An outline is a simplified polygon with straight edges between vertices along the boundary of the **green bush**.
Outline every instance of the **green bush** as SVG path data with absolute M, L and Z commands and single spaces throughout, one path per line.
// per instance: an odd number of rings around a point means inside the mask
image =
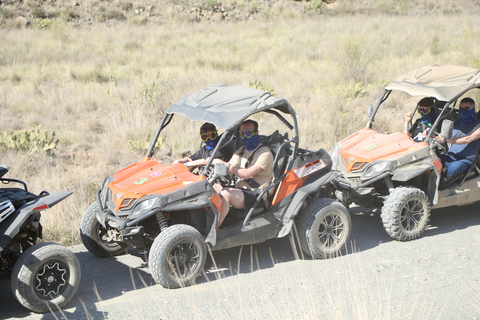
M 323 14 L 327 7 L 323 0 L 312 0 L 308 2 L 307 1 L 306 8 L 309 10 L 313 10 L 317 12 L 319 14 Z
M 255 81 L 248 80 L 248 86 L 255 89 L 262 90 L 268 92 L 273 96 L 277 95 L 276 94 L 275 90 L 271 85 L 265 84 L 258 80 L 253 80 Z
M 4 132 L 2 137 L 0 135 L 0 147 L 8 149 L 12 149 L 16 151 L 27 151 L 30 153 L 37 153 L 44 152 L 50 155 L 53 154 L 53 150 L 55 149 L 59 139 L 55 139 L 56 134 L 53 130 L 50 134 L 47 130 L 41 130 L 39 125 L 30 131 L 18 131 Z
M 145 152 L 148 150 L 150 141 L 150 135 L 148 135 L 146 139 L 144 138 L 140 138 L 133 140 L 129 140 L 128 142 L 129 150 L 132 152 Z M 162 147 L 163 145 L 163 138 L 159 137 L 156 143 L 155 148 Z
M 33 26 L 38 28 L 41 29 L 49 29 L 51 28 L 54 21 L 55 20 L 53 20 L 49 18 L 44 18 L 46 19 L 35 19 L 33 22 Z

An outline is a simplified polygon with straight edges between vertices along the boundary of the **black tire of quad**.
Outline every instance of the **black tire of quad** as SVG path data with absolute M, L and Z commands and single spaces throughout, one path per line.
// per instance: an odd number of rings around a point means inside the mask
M 42 313 L 60 309 L 70 301 L 77 291 L 80 282 L 81 272 L 80 264 L 74 254 L 68 249 L 58 244 L 46 242 L 34 245 L 21 254 L 14 266 L 11 276 L 11 285 L 13 293 L 17 299 L 23 306 L 32 311 Z
M 418 188 L 410 187 L 398 187 L 392 191 L 385 201 L 381 211 L 381 216 L 384 228 L 388 235 L 395 240 L 404 241 L 412 240 L 418 238 L 425 229 L 429 220 L 431 209 L 429 202 L 424 192 Z
M 102 238 L 107 234 L 105 228 L 100 224 L 96 218 L 96 213 L 98 206 L 97 202 L 93 202 L 85 212 L 81 220 L 80 233 L 81 239 L 87 250 L 96 256 L 101 257 L 109 257 L 119 255 L 125 253 L 127 247 L 125 244 L 116 242 L 108 242 Z
M 351 229 L 351 218 L 346 208 L 340 203 L 332 199 L 322 198 L 310 203 L 300 214 L 298 225 L 299 238 L 301 247 L 304 252 L 315 259 L 331 258 L 340 255 L 350 237 Z
M 156 282 L 166 288 L 175 288 L 184 287 L 193 284 L 203 270 L 205 264 L 207 253 L 207 248 L 204 240 L 201 234 L 194 228 L 188 225 L 179 224 L 171 226 L 161 232 L 154 241 L 150 250 L 148 263 L 152 276 Z

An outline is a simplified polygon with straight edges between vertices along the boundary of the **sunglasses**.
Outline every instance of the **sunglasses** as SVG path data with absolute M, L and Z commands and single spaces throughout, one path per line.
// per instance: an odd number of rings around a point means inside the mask
M 208 139 L 213 140 L 215 140 L 218 136 L 217 132 L 215 131 L 211 132 L 201 133 L 200 136 L 202 140 L 203 141 L 207 141 Z
M 250 138 L 257 133 L 255 131 L 254 129 L 243 129 L 245 130 L 240 130 L 240 136 L 243 140 L 244 137 L 249 138 Z
M 426 114 L 430 113 L 431 109 L 430 107 L 419 107 L 418 109 L 421 114 Z
M 472 109 L 472 107 L 470 106 L 459 106 L 459 110 L 467 110 L 467 111 Z

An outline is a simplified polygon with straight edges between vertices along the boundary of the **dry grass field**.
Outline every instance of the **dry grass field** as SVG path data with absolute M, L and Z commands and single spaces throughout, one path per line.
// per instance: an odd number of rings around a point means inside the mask
M 480 68 L 480 26 L 477 22 L 480 11 L 474 1 L 445 2 L 430 11 L 426 9 L 429 1 L 417 1 L 423 10 L 414 10 L 401 4 L 414 1 L 386 1 L 364 1 L 362 14 L 354 14 L 353 1 L 339 1 L 339 9 L 330 13 L 310 11 L 304 16 L 283 14 L 277 20 L 274 11 L 247 21 L 208 23 L 189 23 L 181 19 L 162 24 L 136 24 L 128 21 L 111 25 L 100 23 L 78 27 L 60 20 L 51 22 L 44 29 L 38 23 L 29 28 L 17 28 L 3 22 L 0 34 L 0 120 L 0 162 L 11 167 L 8 176 L 24 180 L 33 192 L 67 190 L 75 192 L 72 196 L 46 212 L 42 218 L 45 239 L 68 245 L 79 243 L 79 222 L 84 211 L 94 199 L 94 194 L 104 177 L 143 157 L 149 136 L 153 135 L 165 109 L 190 92 L 215 84 L 244 85 L 254 84 L 259 87 L 273 89 L 276 95 L 287 99 L 298 112 L 303 147 L 311 149 L 323 148 L 327 150 L 337 141 L 362 127 L 366 122 L 366 106 L 375 103 L 383 87 L 402 73 L 429 64 L 453 64 Z M 194 149 L 198 146 L 198 124 L 192 127 L 181 121 L 171 128 L 156 156 L 157 160 L 170 161 L 187 148 Z M 52 152 L 32 152 L 31 148 L 15 150 L 2 143 L 16 131 L 31 131 L 38 128 L 58 140 Z M 380 130 L 401 130 L 404 109 L 411 106 L 417 101 L 406 96 L 396 99 L 388 118 L 376 119 Z M 385 8 L 395 8 L 392 14 Z

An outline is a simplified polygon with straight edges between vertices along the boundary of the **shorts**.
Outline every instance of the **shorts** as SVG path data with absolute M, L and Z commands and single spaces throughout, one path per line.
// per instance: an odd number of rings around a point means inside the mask
M 255 203 L 256 199 L 259 193 L 253 190 L 248 190 L 244 189 L 242 190 L 244 197 L 245 215 L 247 214 L 250 209 Z M 259 204 L 262 205 L 262 204 L 263 203 Z

